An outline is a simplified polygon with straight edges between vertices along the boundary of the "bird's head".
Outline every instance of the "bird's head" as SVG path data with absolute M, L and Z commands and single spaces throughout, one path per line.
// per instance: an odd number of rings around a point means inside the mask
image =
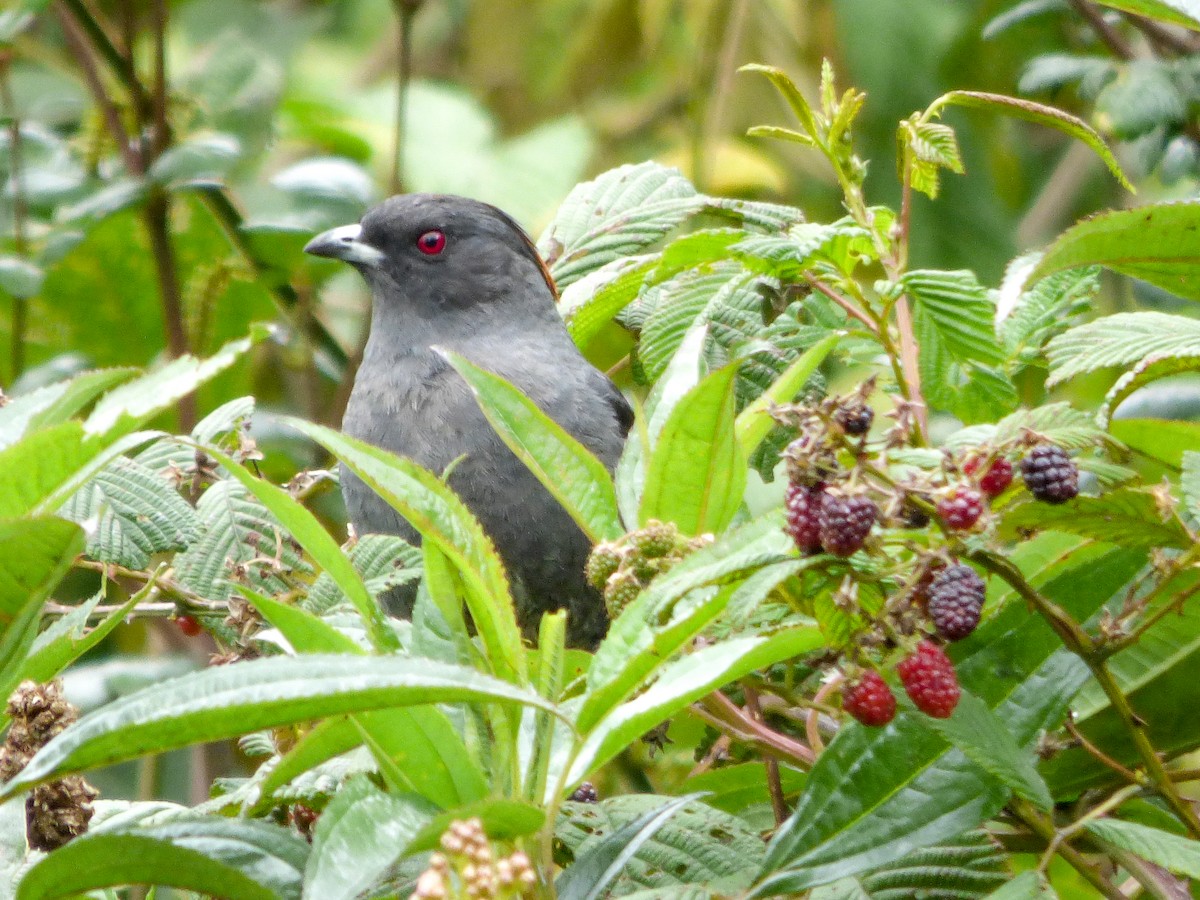
M 360 270 L 378 297 L 396 293 L 411 300 L 417 293 L 439 305 L 471 305 L 512 294 L 515 288 L 544 282 L 552 300 L 557 296 L 553 281 L 529 237 L 513 219 L 494 206 L 459 196 L 414 193 L 392 197 L 368 211 L 359 223 L 334 228 L 315 237 L 304 249 L 309 254 L 343 260 Z

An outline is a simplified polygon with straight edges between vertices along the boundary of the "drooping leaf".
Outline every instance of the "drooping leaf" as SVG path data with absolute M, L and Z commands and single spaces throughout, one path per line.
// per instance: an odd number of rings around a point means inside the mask
M 1187 317 L 1147 311 L 1143 312 L 1113 314 L 1073 328 L 1052 340 L 1046 349 L 1051 369 L 1047 384 L 1052 385 L 1098 369 L 1131 365 L 1150 358 L 1157 360 L 1178 357 L 1200 357 L 1200 324 Z
M 1003 531 L 1009 535 L 1033 529 L 1057 530 L 1131 547 L 1148 548 L 1159 546 L 1184 548 L 1191 545 L 1192 540 L 1186 529 L 1174 514 L 1162 508 L 1152 493 L 1134 488 L 1125 488 L 1108 492 L 1098 497 L 1080 496 L 1064 504 L 1053 505 L 1036 502 L 1022 503 L 1005 512 L 1003 519 Z

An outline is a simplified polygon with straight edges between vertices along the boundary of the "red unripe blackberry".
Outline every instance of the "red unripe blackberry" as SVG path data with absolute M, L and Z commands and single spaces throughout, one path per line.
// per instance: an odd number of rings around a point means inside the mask
M 969 566 L 957 564 L 945 568 L 935 575 L 927 590 L 927 611 L 939 634 L 948 640 L 960 640 L 973 632 L 979 622 L 986 593 L 986 586 L 982 578 Z
M 896 701 L 889 686 L 877 672 L 869 670 L 843 692 L 843 709 L 864 725 L 877 727 L 885 725 L 893 719 L 896 709 Z
M 197 619 L 190 615 L 178 615 L 175 620 L 178 627 L 183 634 L 189 637 L 197 637 L 203 632 L 203 628 Z
M 878 515 L 878 508 L 870 498 L 862 494 L 846 497 L 827 494 L 823 498 L 818 518 L 820 543 L 825 551 L 836 556 L 848 557 L 861 548 Z
M 1062 503 L 1077 496 L 1079 472 L 1075 464 L 1062 448 L 1047 442 L 1033 448 L 1021 462 L 1022 475 L 1026 486 L 1037 500 L 1054 504 Z
M 948 718 L 953 712 L 959 700 L 961 693 L 951 661 L 939 647 L 929 641 L 922 641 L 914 652 L 899 663 L 896 670 L 909 697 L 919 710 L 934 718 Z
M 964 485 L 958 485 L 952 494 L 939 500 L 936 507 L 939 516 L 947 527 L 956 530 L 970 529 L 978 520 L 984 509 L 983 499 L 979 492 Z
M 870 429 L 874 415 L 872 408 L 862 403 L 856 403 L 839 407 L 834 413 L 833 418 L 848 435 L 858 436 L 866 434 Z
M 985 474 L 979 478 L 978 483 L 982 492 L 990 497 L 995 497 L 1004 492 L 1013 481 L 1013 466 L 1008 460 L 1001 457 L 993 460 Z M 964 463 L 963 470 L 967 475 L 974 475 L 978 470 L 981 463 L 981 457 L 971 457 Z
M 786 520 L 786 530 L 802 553 L 810 554 L 818 552 L 821 546 L 818 517 L 825 492 L 821 487 L 813 487 L 793 482 L 788 487 L 785 496 Z

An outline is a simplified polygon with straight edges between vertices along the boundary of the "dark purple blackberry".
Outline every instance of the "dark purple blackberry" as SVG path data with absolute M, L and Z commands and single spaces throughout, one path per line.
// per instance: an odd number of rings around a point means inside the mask
M 938 502 L 936 508 L 939 516 L 949 529 L 962 530 L 971 528 L 979 518 L 984 508 L 982 496 L 978 491 L 960 484 L 951 494 Z
M 801 552 L 809 554 L 818 552 L 821 547 L 818 519 L 822 498 L 826 495 L 820 486 L 814 487 L 793 482 L 789 484 L 785 496 L 786 517 L 787 523 L 785 529 Z
M 837 556 L 848 557 L 861 548 L 878 515 L 878 508 L 872 500 L 863 494 L 845 497 L 826 494 L 822 502 L 819 515 L 819 531 L 820 543 L 826 552 Z
M 858 436 L 866 434 L 870 429 L 874 415 L 872 408 L 862 403 L 853 403 L 838 408 L 835 412 L 833 418 L 848 435 Z
M 927 611 L 939 634 L 947 640 L 955 641 L 966 637 L 974 631 L 979 622 L 987 588 L 982 578 L 970 566 L 955 564 L 945 568 L 934 577 L 927 591 Z
M 1075 464 L 1062 448 L 1047 442 L 1033 448 L 1021 462 L 1022 475 L 1026 486 L 1036 499 L 1053 504 L 1063 503 L 1077 496 L 1079 472 Z
M 569 799 L 575 802 L 590 803 L 594 803 L 598 801 L 598 793 L 594 785 L 589 782 L 582 782 L 576 790 L 572 794 Z

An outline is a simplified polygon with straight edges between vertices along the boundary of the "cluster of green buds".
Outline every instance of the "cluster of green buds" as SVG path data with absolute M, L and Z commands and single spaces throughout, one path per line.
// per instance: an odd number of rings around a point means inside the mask
M 602 542 L 595 547 L 587 563 L 586 576 L 590 584 L 603 593 L 606 606 L 611 618 L 616 618 L 656 576 L 669 570 L 693 551 L 713 542 L 712 534 L 689 538 L 681 533 L 677 525 L 650 519 L 643 528 L 631 532 L 614 541 Z

